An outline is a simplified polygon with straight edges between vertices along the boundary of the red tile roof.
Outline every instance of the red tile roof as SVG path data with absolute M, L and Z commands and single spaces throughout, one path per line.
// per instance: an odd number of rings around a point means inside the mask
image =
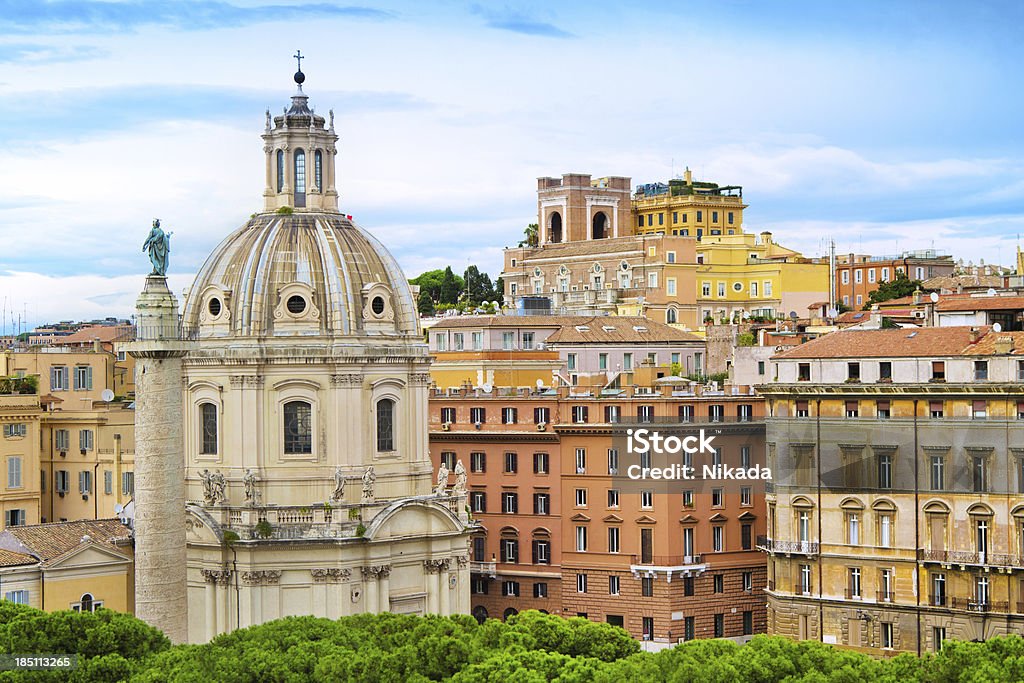
M 1024 296 L 988 296 L 982 297 L 958 296 L 956 297 L 943 297 L 936 305 L 936 310 L 941 312 L 966 311 L 1011 310 L 1024 310 Z
M 774 356 L 778 359 L 859 358 L 883 358 L 949 356 L 968 355 L 972 346 L 972 337 L 978 334 L 987 335 L 991 328 L 951 327 L 932 327 L 927 328 L 879 329 L 866 330 L 850 329 L 833 332 Z M 995 338 L 1004 334 L 994 334 L 992 344 Z
M 58 557 L 79 546 L 85 536 L 98 543 L 113 543 L 129 539 L 130 530 L 117 519 L 99 519 L 52 523 L 28 526 L 8 527 L 5 531 L 15 537 L 26 550 L 44 562 Z
M 33 564 L 39 560 L 30 555 L 3 549 L 0 549 L 0 567 L 10 567 L 22 565 Z

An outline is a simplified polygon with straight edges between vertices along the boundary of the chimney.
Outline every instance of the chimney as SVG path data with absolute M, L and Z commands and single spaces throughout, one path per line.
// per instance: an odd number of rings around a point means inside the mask
M 922 300 L 922 293 L 919 287 L 913 293 L 913 298 L 912 300 L 914 305 L 919 305 Z
M 994 346 L 996 354 L 1005 355 L 1012 353 L 1014 346 L 1014 341 L 1012 336 L 1001 336 L 996 339 Z
M 761 241 L 763 245 L 768 245 L 772 244 L 772 233 L 768 231 L 764 231 L 760 233 Z
M 970 327 L 970 344 L 976 344 L 981 339 L 983 335 L 980 329 L 976 327 Z
M 692 186 L 693 183 L 692 178 L 692 172 L 687 166 L 684 172 L 684 178 L 687 186 Z
M 100 353 L 102 350 L 101 342 L 98 338 L 94 338 L 92 346 L 93 353 Z

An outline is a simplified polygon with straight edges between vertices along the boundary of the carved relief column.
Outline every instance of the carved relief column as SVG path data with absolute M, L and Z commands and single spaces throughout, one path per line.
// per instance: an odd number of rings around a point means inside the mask
M 326 616 L 326 606 L 328 601 L 327 592 L 328 569 L 320 568 L 310 569 L 313 582 L 313 616 L 322 617 Z
M 206 606 L 207 634 L 213 633 L 208 639 L 218 634 L 229 631 L 229 615 L 228 604 L 230 596 L 230 585 L 232 574 L 231 570 L 214 570 L 204 569 L 200 571 L 207 583 L 206 594 L 207 602 Z
M 462 614 L 469 614 L 471 610 L 469 570 L 468 569 L 469 561 L 467 556 L 462 555 L 454 558 L 456 562 L 456 583 L 453 590 L 455 591 L 455 612 Z
M 252 423 L 243 425 L 243 431 L 241 445 L 238 451 L 241 455 L 240 467 L 257 469 L 263 457 L 262 446 L 262 430 L 261 417 L 264 413 L 260 404 L 264 379 L 263 375 L 243 375 L 241 398 L 243 415 L 253 416 Z
M 442 602 L 442 587 L 441 582 L 444 569 L 447 565 L 448 560 L 444 559 L 432 559 L 424 561 L 426 590 L 427 594 L 427 613 L 440 614 Z
M 429 372 L 415 372 L 410 375 L 409 399 L 411 404 L 407 419 L 413 420 L 408 424 L 429 424 L 428 390 L 431 380 Z M 425 431 L 402 428 L 404 432 L 410 435 L 410 445 L 409 460 L 414 463 L 418 461 L 429 464 L 427 435 Z M 417 495 L 414 483 L 410 482 L 409 488 L 405 491 L 405 495 Z
M 277 585 L 282 574 L 281 570 L 264 570 L 260 571 L 251 571 L 243 572 L 241 576 L 244 585 L 242 593 L 244 597 L 242 616 L 248 614 L 248 621 L 244 624 L 239 624 L 239 628 L 263 622 L 263 594 L 265 585 Z M 247 604 L 248 610 L 244 609 Z

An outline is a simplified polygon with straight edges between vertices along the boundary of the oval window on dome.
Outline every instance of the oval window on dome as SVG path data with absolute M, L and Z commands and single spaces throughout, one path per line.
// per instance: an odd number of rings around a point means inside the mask
M 214 297 L 209 300 L 208 305 L 208 310 L 211 316 L 215 317 L 219 316 L 222 310 L 222 305 L 220 299 L 216 297 Z
M 371 309 L 374 314 L 375 315 L 379 316 L 383 314 L 385 309 L 385 303 L 383 297 L 377 296 L 372 299 L 371 304 Z
M 306 308 L 306 299 L 299 295 L 294 295 L 289 297 L 286 303 L 286 307 L 289 313 L 294 315 L 298 315 L 304 312 Z

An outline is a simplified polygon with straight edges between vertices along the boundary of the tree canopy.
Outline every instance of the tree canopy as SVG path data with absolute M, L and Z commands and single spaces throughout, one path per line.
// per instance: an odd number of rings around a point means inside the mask
M 742 646 L 726 640 L 697 640 L 655 653 L 640 652 L 639 644 L 620 628 L 575 617 L 569 619 L 528 610 L 503 621 L 489 620 L 480 625 L 470 616 L 357 615 L 334 620 L 307 616 L 289 617 L 218 636 L 205 645 L 171 645 L 161 633 L 131 616 L 102 610 L 95 613 L 45 612 L 0 601 L 0 654 L 80 654 L 78 668 L 72 672 L 0 672 L 0 681 L 38 681 L 176 683 L 215 681 L 225 683 L 351 681 L 373 683 L 425 683 L 432 680 L 459 683 L 502 683 L 509 681 L 576 683 L 617 683 L 621 681 L 804 683 L 914 683 L 1024 680 L 1024 639 L 1018 636 L 997 637 L 983 643 L 947 641 L 940 652 L 919 658 L 907 653 L 885 660 L 819 643 L 760 635 Z
M 410 283 L 421 287 L 416 306 L 421 315 L 431 315 L 438 311 L 456 308 L 463 310 L 475 309 L 485 302 L 497 301 L 500 305 L 503 300 L 503 285 L 500 277 L 492 283 L 490 276 L 475 265 L 470 265 L 462 276 L 455 274 L 451 267 L 427 271 L 414 278 L 410 279 Z
M 883 281 L 879 283 L 878 289 L 869 293 L 868 298 L 863 307 L 863 310 L 868 310 L 875 304 L 911 295 L 916 290 L 921 288 L 922 283 L 918 280 L 910 280 L 904 272 L 897 272 L 895 278 L 891 281 Z

